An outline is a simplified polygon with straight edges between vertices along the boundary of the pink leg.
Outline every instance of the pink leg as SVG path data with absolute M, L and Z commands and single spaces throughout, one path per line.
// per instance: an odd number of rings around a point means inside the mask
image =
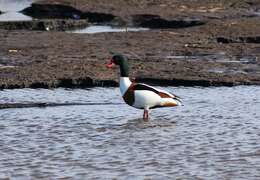
M 149 111 L 148 110 L 144 110 L 143 119 L 144 121 L 148 121 L 149 115 Z

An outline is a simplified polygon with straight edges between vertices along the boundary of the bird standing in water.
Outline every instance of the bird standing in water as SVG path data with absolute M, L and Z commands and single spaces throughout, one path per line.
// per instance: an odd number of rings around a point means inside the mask
M 165 107 L 181 106 L 181 99 L 177 96 L 166 91 L 158 89 L 148 85 L 141 83 L 135 83 L 130 81 L 129 76 L 129 69 L 128 62 L 127 58 L 123 55 L 119 54 L 116 55 L 114 55 L 107 66 L 108 68 L 112 68 L 114 65 L 118 65 L 120 68 L 120 80 L 119 84 L 120 86 L 120 91 L 125 102 L 129 105 L 136 108 L 140 109 L 144 109 L 143 118 L 146 121 L 148 121 L 149 115 L 149 109 Z

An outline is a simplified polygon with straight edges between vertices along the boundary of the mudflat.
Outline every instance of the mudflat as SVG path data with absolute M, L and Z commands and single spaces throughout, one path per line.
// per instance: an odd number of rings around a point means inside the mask
M 105 65 L 111 57 L 111 51 L 124 54 L 128 57 L 131 69 L 130 74 L 136 81 L 147 82 L 158 85 L 211 86 L 260 85 L 260 30 L 260 17 L 258 11 L 260 7 L 259 1 L 234 1 L 221 0 L 197 2 L 189 0 L 185 1 L 176 0 L 150 1 L 145 0 L 137 1 L 131 0 L 127 1 L 119 0 L 111 1 L 101 0 L 89 1 L 77 0 L 72 2 L 48 0 L 35 3 L 30 9 L 24 10 L 24 13 L 33 17 L 46 20 L 69 19 L 72 11 L 72 17 L 82 20 L 86 19 L 91 23 L 99 22 L 128 27 L 134 26 L 151 28 L 147 31 L 86 34 L 77 34 L 64 31 L 37 31 L 29 29 L 0 30 L 0 88 L 21 88 L 25 87 L 40 88 L 65 87 L 117 86 L 117 71 L 111 71 L 106 69 Z M 62 13 L 51 14 L 53 8 Z M 35 12 L 33 8 L 45 10 Z M 101 22 L 104 18 L 108 22 Z M 67 17 L 61 17 L 64 13 Z

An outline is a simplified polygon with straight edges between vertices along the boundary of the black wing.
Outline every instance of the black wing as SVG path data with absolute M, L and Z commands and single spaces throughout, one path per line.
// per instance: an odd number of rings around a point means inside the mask
M 171 96 L 170 94 L 163 92 L 160 91 L 150 86 L 143 84 L 136 84 L 133 86 L 133 90 L 146 90 L 151 91 L 157 94 L 162 98 L 172 98 L 175 96 L 173 95 Z

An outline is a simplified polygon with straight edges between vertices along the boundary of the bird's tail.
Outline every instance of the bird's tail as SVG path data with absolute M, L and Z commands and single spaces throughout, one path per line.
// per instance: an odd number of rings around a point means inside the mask
M 173 98 L 176 102 L 178 106 L 182 106 L 183 104 L 181 98 L 175 95 Z

